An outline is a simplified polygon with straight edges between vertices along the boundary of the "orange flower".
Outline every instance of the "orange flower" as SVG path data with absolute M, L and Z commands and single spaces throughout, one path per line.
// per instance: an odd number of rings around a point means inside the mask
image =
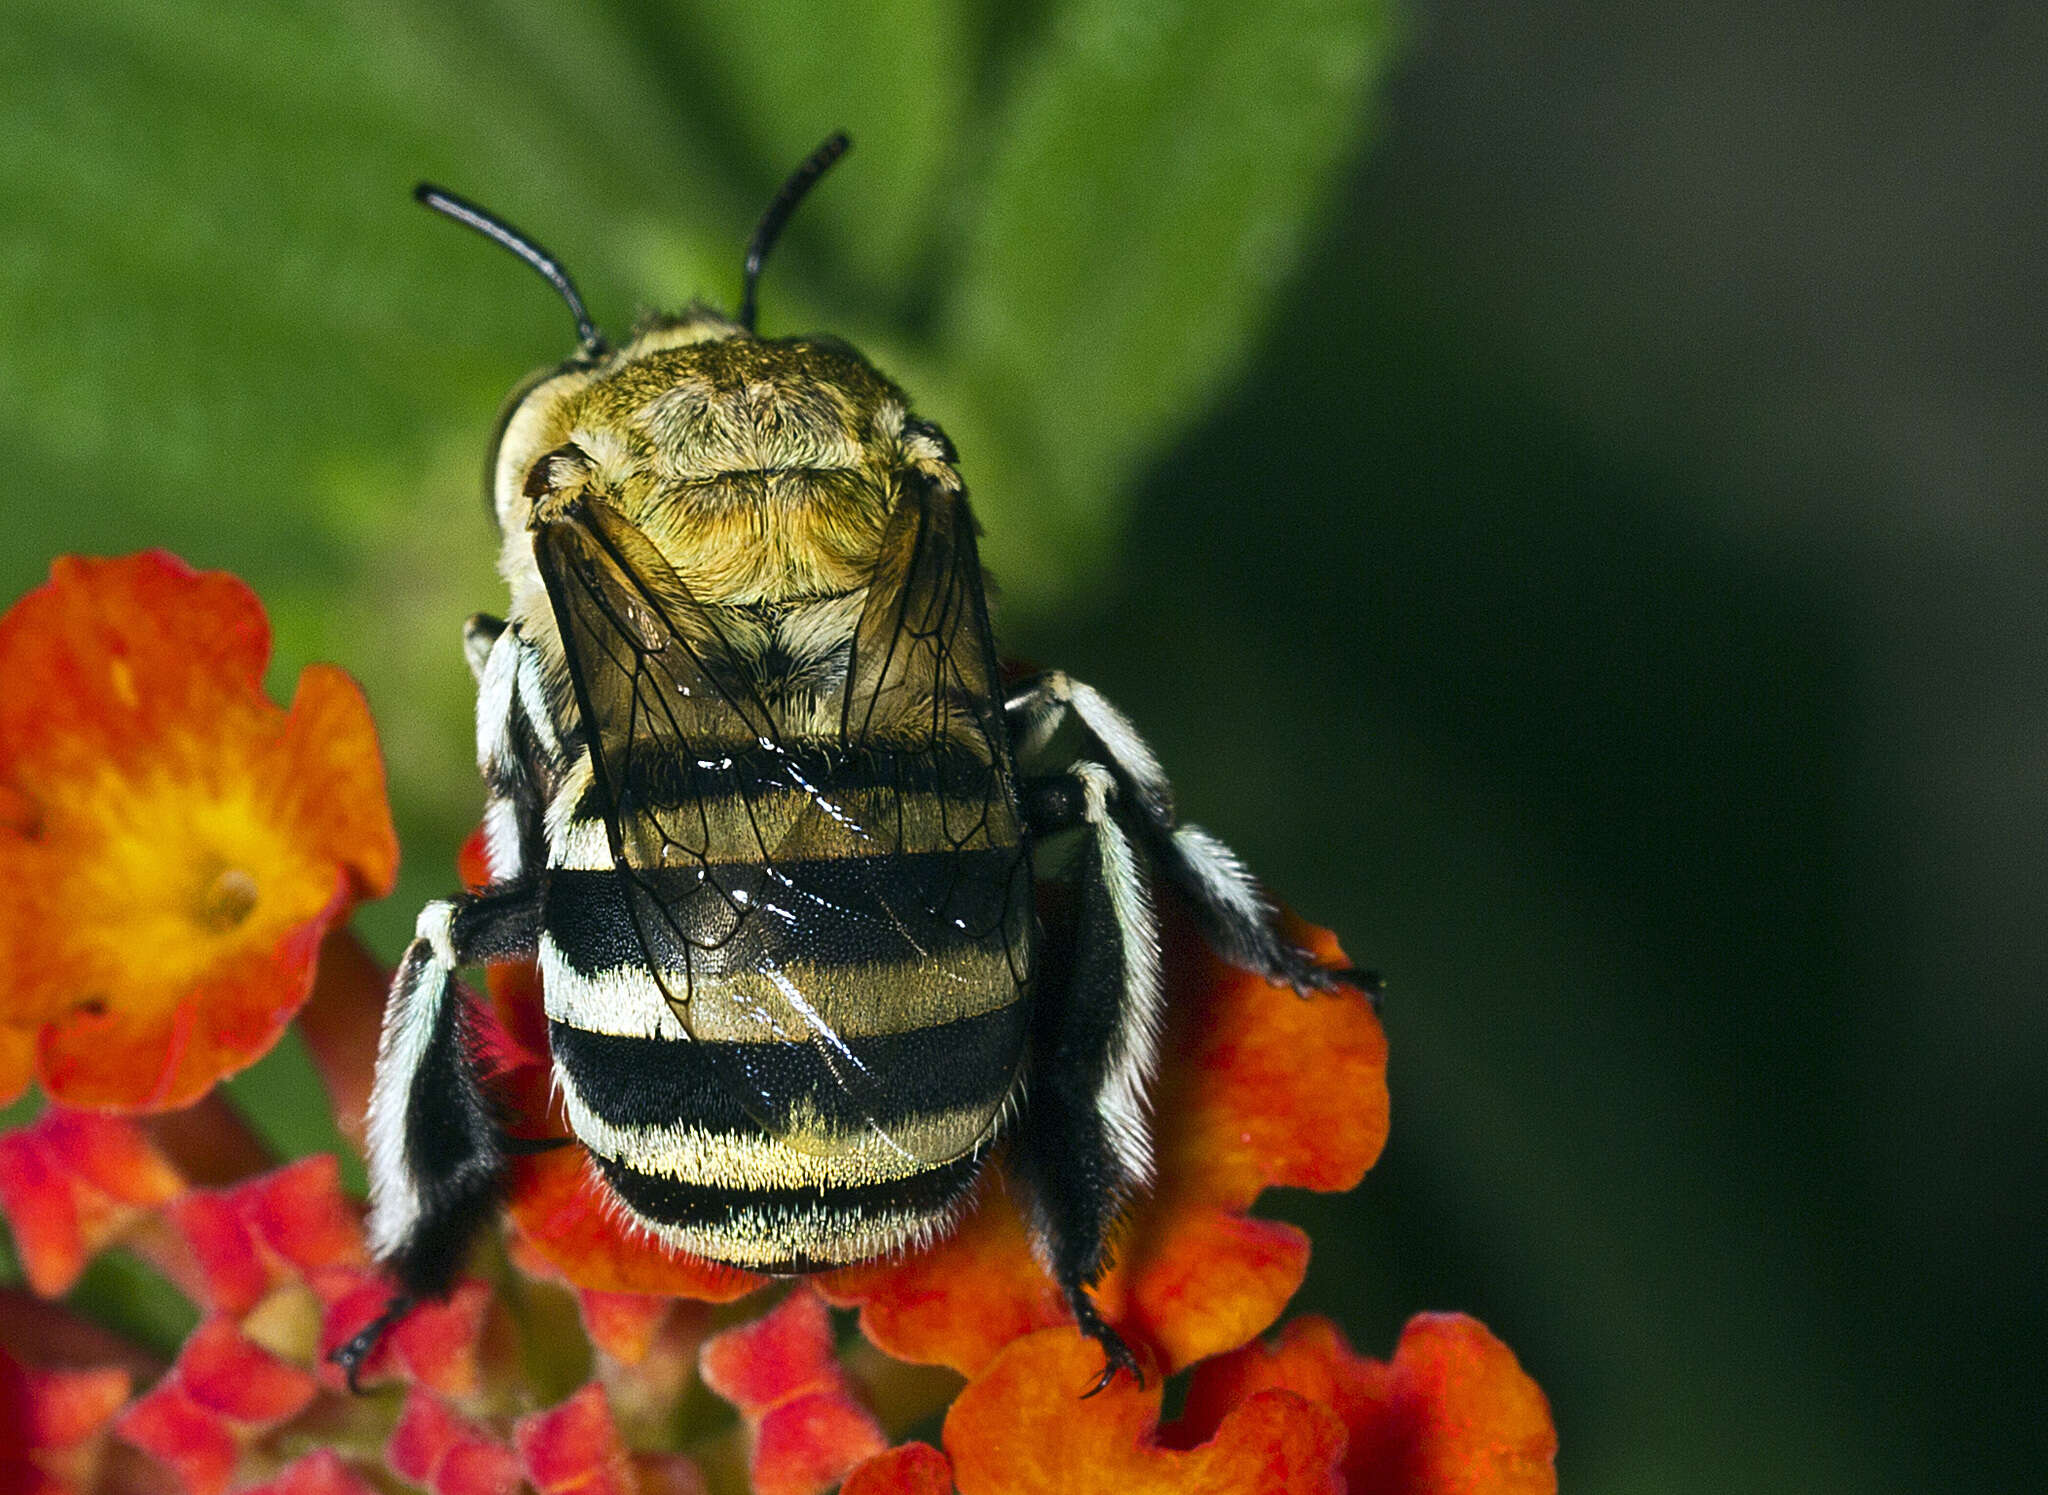
M 1092 1348 L 1070 1334 L 1042 1331 L 1011 1345 L 955 1402 L 946 1419 L 945 1442 L 962 1495 L 1024 1495 L 1089 1488 L 1143 1495 L 1226 1495 L 1255 1491 L 1281 1495 L 1340 1495 L 1344 1487 L 1337 1469 L 1345 1447 L 1344 1429 L 1332 1411 L 1287 1390 L 1265 1390 L 1231 1409 L 1210 1439 L 1187 1451 L 1165 1447 L 1157 1437 L 1161 1388 L 1155 1383 L 1141 1390 L 1122 1378 L 1076 1416 L 1072 1388 L 1093 1374 Z
M 1160 1185 L 1133 1211 L 1115 1266 L 1096 1293 L 1100 1307 L 1135 1348 L 1149 1349 L 1168 1373 L 1246 1342 L 1275 1321 L 1305 1275 L 1309 1241 L 1293 1226 L 1250 1218 L 1245 1213 L 1264 1187 L 1282 1185 L 1330 1191 L 1354 1188 L 1377 1157 L 1386 1137 L 1385 1040 L 1369 1005 L 1353 995 L 1303 997 L 1222 963 L 1164 899 L 1167 981 L 1174 998 L 1156 1099 Z M 892 1356 L 977 1373 L 1006 1344 L 1032 1330 L 1069 1321 L 1063 1299 L 1031 1251 L 1022 1218 L 1005 1192 L 988 1187 L 979 1208 L 948 1241 L 921 1255 L 837 1271 L 820 1281 L 828 1300 L 860 1308 L 863 1331 Z M 1343 961 L 1330 934 L 1296 923 L 1289 934 L 1333 964 Z
M 397 859 L 373 729 L 360 691 L 336 669 L 314 665 L 303 674 L 289 714 L 260 689 L 270 644 L 262 607 L 239 581 L 154 552 L 113 560 L 65 559 L 0 624 L 0 939 L 0 1098 L 19 1095 L 33 1070 L 53 1097 L 69 1104 L 136 1111 L 181 1107 L 267 1051 L 308 993 L 321 934 L 360 898 L 389 892 Z
M 748 1321 L 720 1308 L 767 1281 L 672 1252 L 623 1221 L 577 1146 L 520 1155 L 511 1180 L 506 1251 L 478 1254 L 483 1274 L 398 1322 L 362 1370 L 364 1385 L 403 1393 L 351 1396 L 327 1355 L 385 1309 L 392 1287 L 370 1262 L 334 1158 L 301 1158 L 269 1171 L 253 1134 L 219 1145 L 240 1122 L 225 1091 L 199 1110 L 138 1120 L 55 1107 L 0 1139 L 0 1201 L 29 1281 L 44 1295 L 67 1291 L 96 1251 L 141 1250 L 203 1315 L 169 1370 L 113 1347 L 27 1365 L 0 1354 L 0 1474 L 43 1495 L 100 1488 L 360 1495 L 402 1480 L 436 1495 L 698 1495 L 743 1484 L 763 1495 L 1012 1495 L 1061 1490 L 1550 1495 L 1555 1438 L 1542 1394 L 1501 1344 L 1470 1319 L 1418 1317 L 1386 1364 L 1359 1357 L 1327 1321 L 1304 1319 L 1259 1344 L 1303 1278 L 1310 1244 L 1299 1230 L 1248 1213 L 1266 1187 L 1352 1188 L 1386 1139 L 1385 1040 L 1369 1005 L 1350 993 L 1303 998 L 1219 963 L 1166 896 L 1167 1029 L 1154 1101 L 1159 1185 L 1134 1208 L 1096 1299 L 1152 1374 L 1083 1401 L 1101 1352 L 1074 1330 L 994 1167 L 960 1230 L 934 1249 L 815 1278 Z M 287 715 L 256 689 L 266 650 L 262 614 L 239 584 L 148 555 L 120 562 L 69 562 L 0 624 L 0 674 L 31 686 L 0 701 L 0 981 L 0 1088 L 37 1070 L 58 1101 L 158 1111 L 189 1101 L 262 1050 L 296 1011 L 346 1136 L 359 1141 L 384 975 L 337 922 L 355 898 L 389 885 L 393 860 L 374 748 L 358 694 L 333 672 L 309 670 Z M 535 972 L 500 966 L 474 1023 L 488 1081 L 517 1135 L 565 1138 Z M 1183 1415 L 1161 1425 L 1164 1377 L 1191 1367 Z M 886 1443 L 943 1410 L 943 1446 Z M 1343 959 L 1330 935 L 1297 925 L 1289 933 L 1332 964 Z M 17 1358 L 48 1353 L 57 1340 L 32 1327 Z M 25 1296 L 0 1294 L 0 1319 L 20 1328 Z M 827 1302 L 856 1310 L 865 1342 L 832 1318 Z
M 1427 1314 L 1410 1320 L 1391 1363 L 1355 1356 L 1340 1329 L 1323 1318 L 1304 1318 L 1289 1324 L 1273 1345 L 1256 1345 L 1197 1367 L 1176 1436 L 1188 1442 L 1209 1438 L 1244 1400 L 1273 1389 L 1289 1390 L 1331 1408 L 1348 1428 L 1349 1444 L 1343 1466 L 1351 1495 L 1405 1495 L 1409 1492 L 1489 1492 L 1493 1495 L 1548 1495 L 1557 1488 L 1553 1467 L 1557 1442 L 1546 1399 L 1509 1350 L 1480 1324 L 1460 1314 Z

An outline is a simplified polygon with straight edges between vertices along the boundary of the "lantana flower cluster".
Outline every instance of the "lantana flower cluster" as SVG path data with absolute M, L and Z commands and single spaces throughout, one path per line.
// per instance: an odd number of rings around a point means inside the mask
M 416 1309 L 382 1342 L 353 1395 L 327 1357 L 381 1311 L 389 1295 L 335 1155 L 277 1158 L 219 1086 L 298 1024 L 343 1136 L 359 1146 L 387 973 L 346 928 L 353 907 L 391 890 L 397 858 L 374 731 L 360 691 L 338 670 L 309 667 L 287 711 L 263 694 L 269 631 L 259 602 L 237 580 L 152 553 L 111 560 L 64 559 L 0 626 L 0 1103 L 40 1087 L 41 1111 L 0 1137 L 0 1194 L 21 1284 L 0 1289 L 0 1490 L 363 1495 L 411 1488 L 439 1495 L 630 1495 L 1007 1492 L 1552 1492 L 1555 1438 L 1544 1396 L 1485 1327 L 1457 1314 L 1416 1317 L 1385 1362 L 1359 1355 L 1327 1319 L 1279 1320 L 1308 1267 L 1307 1236 L 1250 1211 L 1266 1188 L 1352 1189 L 1386 1140 L 1385 1039 L 1370 1005 L 1355 992 L 1304 998 L 1221 963 L 1168 906 L 1168 1056 L 1155 1093 L 1159 1185 L 1133 1212 L 1097 1301 L 1148 1369 L 1083 1400 L 1102 1363 L 1037 1260 L 998 1166 L 953 1235 L 930 1249 L 789 1284 L 680 1256 L 623 1226 L 576 1146 L 521 1155 L 502 1228 L 480 1244 L 451 1298 Z M 523 1135 L 568 1134 L 553 1096 L 535 972 L 495 966 L 477 1003 L 496 1088 Z M 192 1303 L 199 1322 L 168 1362 L 108 1332 L 66 1298 L 102 1252 L 138 1257 Z M 1298 925 L 1294 937 L 1339 968 L 1334 938 Z M 474 843 L 462 872 L 482 881 Z

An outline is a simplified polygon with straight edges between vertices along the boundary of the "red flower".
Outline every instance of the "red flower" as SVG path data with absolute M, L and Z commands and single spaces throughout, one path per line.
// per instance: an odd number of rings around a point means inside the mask
M 397 859 L 374 734 L 360 691 L 339 671 L 316 664 L 303 674 L 289 714 L 274 706 L 260 689 L 270 643 L 261 606 L 240 582 L 155 552 L 113 560 L 64 559 L 0 624 L 0 925 L 0 1097 L 19 1095 L 33 1071 L 57 1101 L 101 1108 L 155 1110 L 185 1105 L 268 1050 L 310 989 L 320 935 L 358 899 L 389 892 Z
M 303 1412 L 317 1394 L 318 1384 L 306 1370 L 285 1363 L 245 1337 L 232 1320 L 222 1318 L 205 1321 L 187 1341 L 170 1373 L 122 1414 L 117 1425 L 120 1436 L 173 1468 L 189 1495 L 215 1495 L 228 1486 L 246 1447 Z
M 68 1291 L 93 1255 L 148 1220 L 152 1209 L 177 1197 L 184 1189 L 184 1179 L 133 1121 L 53 1109 L 31 1124 L 0 1137 L 0 1207 L 14 1233 L 15 1246 L 31 1287 L 49 1297 Z
M 28 1369 L 0 1348 L 0 1489 L 31 1495 L 56 1495 L 89 1487 L 95 1482 L 103 1456 L 107 1428 L 130 1394 L 131 1376 L 124 1370 L 112 1367 L 77 1371 Z

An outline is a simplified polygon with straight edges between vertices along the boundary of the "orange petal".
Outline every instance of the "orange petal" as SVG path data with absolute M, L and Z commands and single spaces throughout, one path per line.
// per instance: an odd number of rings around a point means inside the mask
M 388 810 L 384 765 L 368 705 L 359 686 L 336 666 L 314 663 L 301 673 L 279 746 L 275 807 L 305 846 L 350 871 L 355 899 L 378 899 L 390 894 L 395 883 L 400 850 Z
M 915 1442 L 892 1448 L 865 1461 L 854 1469 L 841 1488 L 841 1495 L 953 1495 L 954 1485 L 951 1466 L 943 1453 L 927 1444 Z
M 652 1237 L 621 1221 L 619 1209 L 591 1173 L 581 1147 L 570 1146 L 516 1160 L 509 1200 L 509 1216 L 529 1247 L 568 1283 L 605 1292 L 668 1295 L 713 1302 L 730 1302 L 755 1290 L 767 1279 L 668 1249 Z
M 1254 1345 L 1196 1368 L 1177 1435 L 1190 1440 L 1208 1436 L 1233 1407 L 1270 1388 L 1285 1388 L 1332 1408 L 1350 1431 L 1344 1469 L 1353 1495 L 1553 1495 L 1556 1436 L 1543 1392 L 1521 1369 L 1511 1351 L 1474 1320 L 1459 1314 L 1428 1314 L 1409 1321 L 1391 1363 L 1356 1356 L 1336 1325 L 1314 1316 L 1292 1322 L 1274 1344 Z
M 9 1104 L 21 1096 L 34 1076 L 37 1028 L 17 1026 L 0 1019 L 0 1107 Z M 0 981 L 9 979 L 4 950 L 0 950 Z M 0 862 L 0 877 L 5 875 L 4 862 Z
M 1100 1292 L 1104 1309 L 1135 1338 L 1155 1348 L 1171 1370 L 1177 1370 L 1224 1349 L 1243 1344 L 1275 1322 L 1304 1279 L 1309 1255 L 1308 1237 L 1293 1225 L 1250 1218 L 1205 1205 L 1180 1205 L 1152 1216 L 1172 1223 L 1156 1240 L 1141 1236 L 1131 1244 L 1130 1266 L 1113 1273 Z
M 261 691 L 269 630 L 254 596 L 231 576 L 197 573 L 161 553 L 107 561 L 60 560 L 50 581 L 0 618 L 0 677 L 10 682 L 0 721 L 0 990 L 6 991 L 0 1087 L 13 1087 L 21 1033 L 37 1033 L 37 1068 L 53 1098 L 104 1109 L 176 1109 L 266 1052 L 309 990 L 319 935 L 359 897 L 389 889 L 396 853 L 373 731 L 359 691 L 330 668 L 308 670 L 289 716 Z
M 1033 1255 L 1021 1216 L 1006 1192 L 985 1182 L 978 1202 L 948 1238 L 925 1251 L 828 1273 L 813 1280 L 820 1293 L 837 1306 L 859 1308 L 862 1332 L 883 1352 L 911 1362 L 942 1364 L 969 1376 L 979 1372 L 1006 1344 L 1032 1331 L 1070 1321 L 1062 1295 Z
M 1211 1439 L 1184 1451 L 1162 1446 L 1157 1437 L 1161 1392 L 1156 1377 L 1142 1391 L 1122 1376 L 1093 1398 L 1080 1397 L 1100 1371 L 1101 1357 L 1096 1347 L 1068 1329 L 1042 1331 L 1010 1345 L 956 1400 L 945 1422 L 944 1441 L 961 1495 L 1033 1495 L 1040 1491 L 1113 1490 L 1125 1495 L 1236 1495 L 1250 1490 L 1279 1495 L 1340 1495 L 1344 1488 L 1338 1468 L 1345 1446 L 1344 1430 L 1333 1413 L 1285 1390 L 1264 1391 L 1230 1410 Z
M 62 772 L 74 766 L 83 743 L 119 762 L 149 755 L 151 735 L 181 728 L 189 716 L 219 697 L 235 697 L 248 682 L 260 680 L 270 652 L 269 628 L 260 605 L 244 583 L 223 572 L 199 573 L 166 552 L 152 551 L 120 558 L 61 557 L 52 564 L 50 582 L 24 596 L 0 620 L 0 667 L 14 686 L 0 701 L 0 759 Z
M 183 1181 L 134 1122 L 53 1107 L 28 1125 L 0 1137 L 0 1208 L 14 1231 L 15 1245 L 31 1287 L 47 1297 L 68 1291 L 90 1258 L 183 1190 Z
M 1221 962 L 1180 915 L 1166 919 L 1169 991 L 1202 994 L 1199 1000 L 1177 1003 L 1163 1053 L 1171 1054 L 1155 1093 L 1160 1176 L 1188 1196 L 1243 1210 L 1267 1187 L 1286 1186 L 1336 1193 L 1357 1187 L 1385 1145 L 1389 1116 L 1384 1032 L 1367 1001 L 1346 992 L 1306 997 Z M 1347 964 L 1333 935 L 1290 917 L 1285 922 L 1289 937 L 1333 965 Z
M 1159 1190 L 1134 1208 L 1096 1301 L 1127 1339 L 1152 1351 L 1169 1373 L 1245 1343 L 1275 1321 L 1305 1274 L 1308 1246 L 1299 1230 L 1244 1216 L 1263 1188 L 1278 1185 L 1333 1190 L 1355 1187 L 1384 1144 L 1388 1118 L 1384 1036 L 1367 1002 L 1349 993 L 1303 997 L 1218 961 L 1171 898 L 1161 897 L 1170 1019 L 1160 1050 L 1166 1057 L 1155 1093 Z M 831 1302 L 861 1308 L 863 1331 L 891 1356 L 976 1373 L 1006 1344 L 1025 1332 L 1070 1320 L 1062 1298 L 1032 1253 L 1023 1221 L 1005 1191 L 985 1188 L 979 1204 L 948 1239 L 923 1253 L 828 1274 L 819 1283 Z M 1289 935 L 1328 961 L 1342 961 L 1333 936 L 1292 922 Z
M 75 1013 L 67 1022 L 44 1026 L 38 1053 L 39 1076 L 50 1095 L 68 1104 L 108 1109 L 173 1109 L 193 1103 L 219 1079 L 240 1071 L 268 1052 L 312 989 L 319 947 L 326 930 L 347 908 L 348 898 L 338 871 L 325 905 L 288 929 L 269 948 L 228 951 L 173 1004 Z

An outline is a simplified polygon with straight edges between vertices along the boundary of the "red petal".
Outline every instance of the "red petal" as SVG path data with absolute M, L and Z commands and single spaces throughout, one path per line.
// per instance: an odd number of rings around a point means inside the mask
M 487 1284 L 469 1279 L 458 1285 L 447 1301 L 417 1304 L 387 1335 L 360 1370 L 359 1383 L 367 1387 L 395 1378 L 459 1399 L 474 1395 L 481 1384 L 479 1346 L 493 1297 Z M 312 1277 L 312 1287 L 326 1305 L 320 1336 L 321 1371 L 332 1389 L 342 1389 L 345 1381 L 327 1358 L 386 1309 L 396 1289 L 383 1275 L 342 1268 L 321 1270 Z
M 1060 1329 L 1033 1334 L 1002 1351 L 985 1374 L 962 1392 L 946 1418 L 944 1440 L 962 1495 L 1033 1495 L 1040 1491 L 1113 1490 L 1124 1495 L 1232 1495 L 1252 1491 L 1281 1495 L 1340 1495 L 1344 1488 L 1338 1468 L 1345 1444 L 1343 1428 L 1331 1412 L 1287 1391 L 1265 1391 L 1231 1410 L 1211 1440 L 1187 1451 L 1162 1447 L 1156 1436 L 1161 1393 L 1155 1377 L 1143 1391 L 1121 1376 L 1094 1398 L 1081 1398 L 1100 1370 L 1100 1351 L 1072 1331 Z
M 202 1323 L 187 1340 L 172 1373 L 192 1402 L 219 1417 L 247 1429 L 266 1429 L 289 1420 L 305 1409 L 317 1392 L 317 1383 L 304 1370 L 285 1364 L 243 1336 L 232 1320 L 217 1318 Z
M 953 1495 L 954 1485 L 951 1466 L 943 1453 L 927 1444 L 914 1442 L 890 1449 L 863 1462 L 849 1475 L 841 1489 L 841 1495 Z
M 676 1316 L 691 1309 L 700 1326 L 709 1313 L 704 1305 L 648 1295 L 603 1293 L 584 1289 L 575 1289 L 580 1317 L 588 1337 L 599 1351 L 623 1366 L 639 1366 L 654 1348 L 664 1328 Z
M 823 1301 L 799 1287 L 768 1313 L 709 1338 L 700 1352 L 700 1366 L 707 1387 L 753 1420 L 785 1400 L 817 1390 L 843 1387 L 845 1377 L 836 1357 L 829 1316 Z
M 437 1396 L 415 1387 L 407 1396 L 404 1408 L 386 1449 L 391 1468 L 406 1479 L 442 1495 L 511 1495 L 521 1481 L 519 1458 L 509 1446 L 492 1439 L 486 1431 L 456 1415 Z
M 5 1349 L 0 1349 L 0 1491 L 21 1491 L 28 1495 L 64 1495 L 97 1487 L 104 1431 L 128 1396 L 131 1382 L 127 1372 L 111 1368 L 59 1372 L 22 1367 Z
M 637 1495 L 635 1474 L 600 1387 L 592 1383 L 555 1408 L 520 1419 L 513 1436 L 528 1479 L 542 1495 Z
M 706 1386 L 739 1409 L 753 1433 L 749 1472 L 757 1495 L 811 1495 L 840 1482 L 854 1465 L 882 1450 L 887 1443 L 872 1415 L 853 1398 L 851 1385 L 836 1355 L 829 1315 L 822 1300 L 800 1287 L 764 1316 L 715 1336 L 704 1344 L 699 1361 Z
M 215 1495 L 227 1486 L 240 1459 L 241 1445 L 235 1431 L 221 1418 L 197 1404 L 173 1378 L 169 1378 L 128 1408 L 116 1425 L 119 1436 L 169 1468 L 190 1495 Z
M 28 1384 L 32 1416 L 28 1433 L 31 1448 L 66 1449 L 80 1445 L 104 1429 L 127 1401 L 132 1388 L 131 1376 L 124 1370 L 107 1368 L 75 1371 L 26 1369 L 24 1374 Z
M 854 1466 L 884 1449 L 888 1443 L 872 1415 L 843 1392 L 818 1392 L 785 1400 L 764 1415 L 756 1426 L 749 1472 L 756 1495 L 816 1495 L 839 1484 Z
M 68 1291 L 90 1258 L 183 1189 L 183 1182 L 136 1124 L 120 1118 L 92 1115 L 53 1107 L 28 1125 L 0 1137 L 0 1209 L 13 1229 L 16 1248 L 31 1286 L 48 1297 Z
M 173 1207 L 172 1218 L 192 1246 L 204 1272 L 209 1309 L 236 1316 L 250 1312 L 269 1290 L 290 1277 L 308 1278 L 320 1268 L 363 1265 L 365 1258 L 359 1225 L 340 1188 L 338 1164 L 331 1155 L 317 1155 L 224 1190 L 195 1191 Z
M 215 1319 L 202 1323 L 187 1340 L 176 1363 L 152 1391 L 132 1405 L 117 1424 L 120 1436 L 172 1468 L 191 1495 L 215 1495 L 231 1480 L 244 1448 L 263 1434 L 297 1416 L 310 1404 L 318 1389 L 311 1375 L 281 1362 L 242 1336 L 231 1320 Z
M 1509 1350 L 1474 1320 L 1459 1315 L 1420 1315 L 1407 1325 L 1391 1364 L 1356 1356 L 1335 1325 L 1315 1317 L 1296 1321 L 1271 1345 L 1256 1345 L 1196 1368 L 1179 1432 L 1189 1438 L 1203 1437 L 1231 1407 L 1268 1388 L 1285 1387 L 1334 1408 L 1351 1433 L 1344 1467 L 1353 1495 L 1548 1495 L 1555 1490 L 1556 1439 L 1546 1400 Z
M 242 1495 L 380 1495 L 378 1487 L 331 1449 L 319 1449 L 289 1464 L 269 1481 L 247 1488 Z

